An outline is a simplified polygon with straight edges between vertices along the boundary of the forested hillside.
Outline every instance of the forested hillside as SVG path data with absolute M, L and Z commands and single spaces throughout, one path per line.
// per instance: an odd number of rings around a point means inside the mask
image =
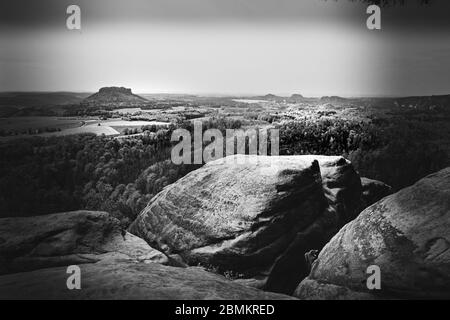
M 38 137 L 18 140 L 0 145 L 0 216 L 28 216 L 79 209 L 104 210 L 119 218 L 126 227 L 147 204 L 151 198 L 165 187 L 191 171 L 196 169 L 201 165 L 174 165 L 170 159 L 172 126 L 169 130 L 160 130 L 155 133 L 134 136 L 122 140 L 89 134 L 42 138 Z M 341 120 L 313 119 L 315 120 L 289 121 L 277 126 L 280 130 L 280 155 L 314 154 L 319 155 L 343 155 L 349 159 L 362 176 L 383 181 L 398 189 L 410 185 L 419 179 L 448 165 L 449 161 L 445 148 L 438 143 L 441 137 L 430 128 L 430 124 L 417 121 L 368 122 Z M 202 129 L 218 128 L 223 132 L 228 128 L 241 128 L 241 121 L 220 118 L 206 121 Z M 193 126 L 190 121 L 179 125 L 192 132 Z

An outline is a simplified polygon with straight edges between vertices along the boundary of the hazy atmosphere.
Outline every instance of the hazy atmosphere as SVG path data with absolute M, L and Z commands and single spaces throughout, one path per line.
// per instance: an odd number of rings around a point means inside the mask
M 450 67 L 450 27 L 444 10 L 449 8 L 447 1 L 434 1 L 431 5 L 419 6 L 413 1 L 402 7 L 382 8 L 382 31 L 372 32 L 365 27 L 367 4 L 348 1 L 303 1 L 287 0 L 277 1 L 243 0 L 221 1 L 215 0 L 87 1 L 76 1 L 81 8 L 82 26 L 80 31 L 67 30 L 65 25 L 66 7 L 73 2 L 44 0 L 39 2 L 17 1 L 0 3 L 1 46 L 0 51 L 0 91 L 64 91 L 93 92 L 102 86 L 121 85 L 132 88 L 138 93 L 254 94 L 272 93 L 282 95 L 298 93 L 308 96 L 334 95 L 347 96 L 395 96 L 440 94 L 447 93 L 450 83 L 447 73 Z
M 0 299 L 171 300 L 150 304 L 151 314 L 164 314 L 163 319 L 248 319 L 288 319 L 306 314 L 300 300 L 450 300 L 450 1 L 403 0 L 77 0 L 0 1 Z M 331 308 L 313 307 L 313 315 L 329 309 L 336 317 L 339 302 Z M 118 308 L 128 313 L 140 308 Z M 352 313 L 342 304 L 345 315 Z

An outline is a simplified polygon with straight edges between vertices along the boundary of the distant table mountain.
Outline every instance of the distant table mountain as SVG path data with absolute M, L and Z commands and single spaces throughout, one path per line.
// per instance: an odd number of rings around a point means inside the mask
M 85 104 L 144 104 L 149 102 L 148 100 L 142 97 L 132 93 L 131 89 L 123 87 L 103 87 L 96 93 L 84 99 L 82 103 Z

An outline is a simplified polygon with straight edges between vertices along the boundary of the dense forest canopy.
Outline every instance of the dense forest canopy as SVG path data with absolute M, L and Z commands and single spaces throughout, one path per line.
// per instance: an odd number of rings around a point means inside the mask
M 429 126 L 432 124 L 415 120 L 385 121 L 376 120 L 371 122 L 323 119 L 317 120 L 291 121 L 280 126 L 280 154 L 307 154 L 342 155 L 350 160 L 362 176 L 383 181 L 397 190 L 412 184 L 426 175 L 439 170 L 449 165 L 449 158 L 445 149 L 437 141 L 446 138 L 438 136 Z
M 126 227 L 147 204 L 149 200 L 166 186 L 193 170 L 197 169 L 200 165 L 174 165 L 170 159 L 170 153 L 174 142 L 170 141 L 173 126 L 167 130 L 162 129 L 154 133 L 135 136 L 122 140 L 90 134 L 85 134 L 57 137 L 36 137 L 18 140 L 0 145 L 0 216 L 27 216 L 81 209 L 104 210 L 118 217 Z M 342 155 L 350 159 L 361 175 L 388 183 L 397 190 L 413 183 L 424 176 L 449 165 L 449 159 L 445 150 L 437 142 L 440 138 L 430 128 L 430 123 L 415 120 L 389 121 L 374 120 L 369 122 L 337 119 L 318 118 L 282 122 L 276 126 L 280 129 L 280 155 L 316 154 L 327 155 Z M 223 132 L 228 128 L 241 128 L 241 121 L 220 118 L 210 120 L 203 124 L 203 129 L 218 128 Z M 180 127 L 193 131 L 192 122 L 185 122 Z
M 145 134 L 121 140 L 92 134 L 85 134 L 46 138 L 40 137 L 25 138 L 6 143 L 0 145 L 0 216 L 26 216 L 81 209 L 103 210 L 109 212 L 120 219 L 126 225 L 132 221 L 154 195 L 167 185 L 175 181 L 190 171 L 196 169 L 199 165 L 174 165 L 170 160 L 170 155 L 173 144 L 170 140 L 175 127 L 171 126 L 168 130 L 162 129 L 151 135 L 152 128 L 148 128 Z M 228 128 L 240 128 L 240 122 L 234 120 L 216 119 L 205 122 L 204 130 L 214 127 L 224 131 Z M 190 122 L 185 122 L 180 126 L 188 130 L 194 130 Z

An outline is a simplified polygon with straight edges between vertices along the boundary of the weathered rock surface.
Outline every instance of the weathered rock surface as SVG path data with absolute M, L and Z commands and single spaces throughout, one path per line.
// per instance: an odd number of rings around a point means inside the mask
M 0 276 L 0 299 L 165 299 L 233 299 L 240 300 L 249 299 L 253 300 L 266 299 L 295 299 L 288 296 L 266 292 L 234 283 L 221 276 L 207 272 L 198 267 L 178 268 L 166 266 L 154 263 L 118 262 L 113 263 L 102 261 L 97 263 L 80 265 L 81 273 L 81 290 L 69 290 L 66 285 L 68 275 L 65 267 L 59 267 L 39 270 L 23 273 L 12 274 Z
M 389 195 L 393 193 L 392 187 L 380 181 L 374 180 L 367 178 L 361 177 L 362 193 L 362 198 L 364 207 L 367 207 Z
M 6 218 L 0 219 L 0 274 L 13 273 L 49 267 L 96 262 L 102 260 L 131 260 L 166 264 L 170 261 L 164 254 L 152 248 L 143 240 L 129 233 L 122 229 L 118 220 L 103 212 L 81 211 L 70 212 L 23 218 Z
M 341 229 L 323 249 L 315 263 L 308 278 L 302 281 L 295 292 L 296 296 L 304 299 L 313 298 L 343 299 L 358 298 L 450 298 L 450 167 L 423 179 L 415 184 L 381 200 L 365 210 L 354 220 Z M 381 290 L 369 291 L 366 286 L 367 276 L 366 271 L 369 265 L 378 265 L 381 270 Z
M 359 177 L 349 162 L 341 157 L 311 156 L 286 156 L 274 157 L 237 155 L 211 162 L 174 183 L 155 196 L 129 229 L 133 233 L 145 239 L 151 246 L 168 254 L 179 254 L 190 266 L 199 264 L 216 267 L 221 272 L 230 270 L 243 274 L 245 278 L 268 278 L 265 289 L 276 292 L 293 293 L 297 283 L 310 271 L 303 254 L 312 249 L 319 249 L 347 222 L 356 216 L 361 205 L 361 185 Z
M 306 278 L 301 282 L 302 286 L 296 289 L 294 296 L 299 297 L 306 300 L 374 300 L 377 298 L 370 293 L 364 292 L 353 291 L 347 287 L 328 283 L 323 283 L 319 281 L 308 279 L 310 278 Z

